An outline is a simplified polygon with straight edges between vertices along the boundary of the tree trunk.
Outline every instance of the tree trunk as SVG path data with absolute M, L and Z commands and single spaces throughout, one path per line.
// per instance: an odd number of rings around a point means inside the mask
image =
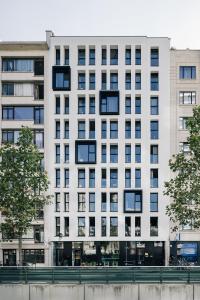
M 22 266 L 23 261 L 22 260 L 22 234 L 20 234 L 19 237 L 18 241 L 19 249 L 18 247 L 19 253 L 19 266 Z

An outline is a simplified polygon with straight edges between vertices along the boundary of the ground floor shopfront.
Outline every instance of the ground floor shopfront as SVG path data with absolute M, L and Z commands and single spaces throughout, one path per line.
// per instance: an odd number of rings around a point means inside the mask
M 187 262 L 191 264 L 200 265 L 200 241 L 172 241 L 174 242 L 170 242 L 170 264 L 175 264 L 173 265 L 181 264 L 185 262 Z
M 54 261 L 53 264 L 59 266 L 64 266 L 62 265 L 71 266 L 115 266 L 119 265 L 121 266 L 126 265 L 133 266 L 156 265 L 161 266 L 165 264 L 165 242 L 152 242 L 118 241 L 96 241 L 94 242 L 64 242 L 54 243 L 53 258 Z

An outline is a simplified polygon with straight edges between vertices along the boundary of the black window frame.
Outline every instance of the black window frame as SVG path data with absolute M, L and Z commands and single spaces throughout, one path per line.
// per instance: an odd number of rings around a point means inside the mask
M 124 190 L 124 196 L 123 194 L 124 202 L 123 200 L 124 204 L 124 213 L 142 213 L 143 211 L 143 194 L 141 189 L 131 189 L 127 190 Z M 128 209 L 127 211 L 125 200 L 126 202 L 126 194 L 128 194 L 129 193 L 134 193 L 134 198 L 136 194 L 137 195 L 140 195 L 140 210 L 136 210 L 135 207 L 136 207 L 135 203 L 136 204 L 135 200 L 134 199 L 135 204 L 134 202 L 134 210 L 133 210 Z
M 103 91 L 101 90 L 99 94 L 99 114 L 102 115 L 119 115 L 120 113 L 120 95 L 119 91 L 107 91 L 103 90 Z M 104 113 L 102 110 L 102 100 L 105 99 L 106 99 L 106 106 L 107 109 L 109 99 L 111 97 L 117 97 L 117 112 L 113 111 L 109 111 L 106 109 L 106 110 Z
M 78 164 L 96 164 L 97 152 L 96 141 L 81 141 L 77 140 L 79 141 L 75 141 L 75 163 Z M 95 148 L 95 160 L 91 162 L 90 162 L 88 158 L 88 161 L 86 161 L 82 162 L 78 161 L 78 146 L 81 145 L 86 145 L 88 146 L 93 145 Z M 88 152 L 88 156 L 89 158 L 89 154 Z

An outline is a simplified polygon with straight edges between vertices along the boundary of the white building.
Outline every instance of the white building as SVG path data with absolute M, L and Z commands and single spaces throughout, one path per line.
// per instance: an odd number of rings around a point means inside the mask
M 169 220 L 165 213 L 165 208 L 169 201 L 163 194 L 164 182 L 169 179 L 168 161 L 170 157 L 170 44 L 169 38 L 129 37 L 66 37 L 54 36 L 51 31 L 47 31 L 47 43 L 31 43 L 29 52 L 25 43 L 0 44 L 1 68 L 0 78 L 1 86 L 0 106 L 33 105 L 44 105 L 44 125 L 34 123 L 23 119 L 23 124 L 39 129 L 44 128 L 44 148 L 45 166 L 51 183 L 49 192 L 55 196 L 52 204 L 44 209 L 44 243 L 35 243 L 24 240 L 24 249 L 42 249 L 45 253 L 45 265 L 121 265 L 161 265 L 168 261 L 169 251 Z M 42 80 L 45 86 L 44 101 L 34 100 L 33 96 L 22 97 L 14 93 L 11 97 L 4 97 L 4 83 L 23 81 L 29 83 Z M 19 56 L 25 58 L 44 57 L 45 73 L 38 78 L 32 70 L 16 70 L 8 64 L 7 70 L 3 66 L 5 57 L 16 60 Z M 0 243 L 0 261 L 5 264 L 8 257 L 4 255 L 7 248 L 17 251 L 17 246 L 14 240 L 9 242 L 2 239 Z M 22 122 L 17 120 L 9 121 L 3 118 L 0 122 L 3 138 L 3 129 L 19 129 Z
M 127 37 L 59 37 L 47 32 L 47 42 L 49 47 L 48 90 L 48 99 L 45 103 L 46 129 L 46 165 L 51 183 L 51 193 L 55 195 L 55 203 L 45 209 L 45 228 L 55 256 L 48 259 L 50 264 L 101 264 L 163 264 L 169 239 L 169 228 L 168 219 L 165 214 L 165 207 L 168 201 L 162 194 L 164 181 L 169 177 L 168 162 L 170 155 L 170 101 L 169 78 L 170 63 L 169 38 Z

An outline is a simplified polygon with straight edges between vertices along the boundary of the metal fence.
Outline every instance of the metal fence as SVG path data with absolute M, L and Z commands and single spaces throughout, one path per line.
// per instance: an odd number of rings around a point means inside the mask
M 167 283 L 200 283 L 200 267 L 46 267 L 38 268 L 24 267 L 0 267 L 0 283 L 72 283 L 96 283 Z

